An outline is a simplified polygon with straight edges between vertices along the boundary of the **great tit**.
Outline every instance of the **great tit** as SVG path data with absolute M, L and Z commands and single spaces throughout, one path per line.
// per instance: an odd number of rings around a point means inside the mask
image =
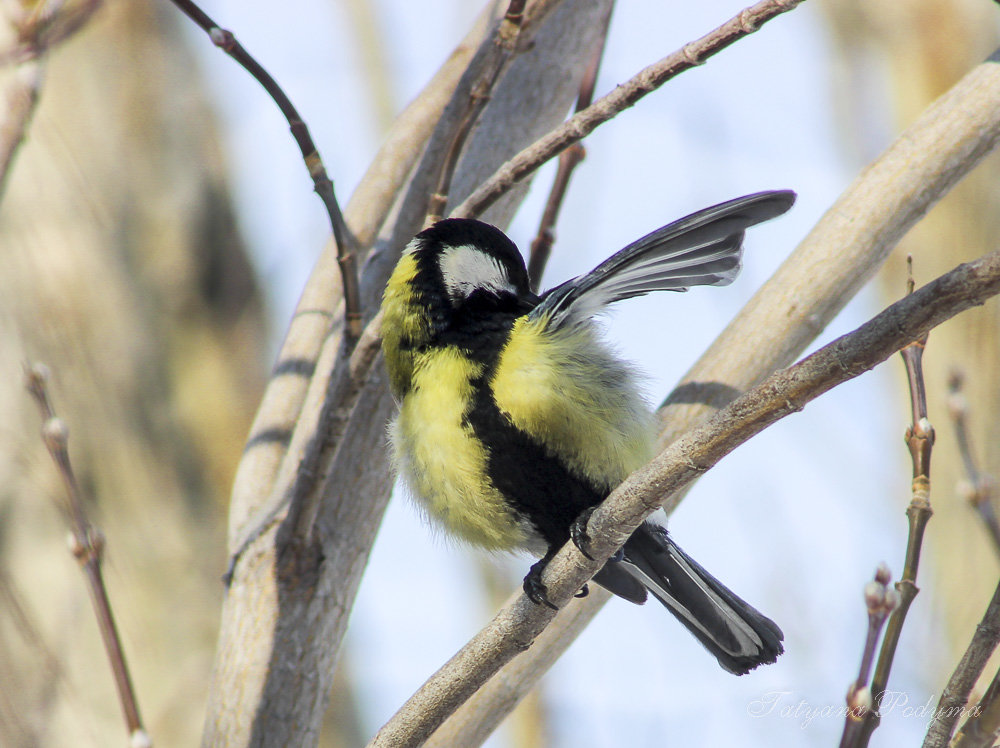
M 592 318 L 609 303 L 659 290 L 685 291 L 692 285 L 729 285 L 739 272 L 745 229 L 788 211 L 796 197 L 790 190 L 752 194 L 705 209 L 662 227 L 621 250 L 589 272 L 537 296 L 530 291 L 524 260 L 514 243 L 499 228 L 471 219 L 444 219 L 418 234 L 406 247 L 388 283 L 382 305 L 383 349 L 391 390 L 400 408 L 389 430 L 396 466 L 406 485 L 428 513 L 458 538 L 491 551 L 524 549 L 541 558 L 524 579 L 525 592 L 537 603 L 548 603 L 540 578 L 543 567 L 571 536 L 578 541 L 588 513 L 632 472 L 653 457 L 654 416 L 638 391 L 636 371 L 612 351 Z M 719 582 L 675 544 L 664 527 L 647 520 L 592 579 L 623 599 L 642 604 L 650 591 L 714 655 L 725 670 L 741 675 L 783 653 L 781 629 Z

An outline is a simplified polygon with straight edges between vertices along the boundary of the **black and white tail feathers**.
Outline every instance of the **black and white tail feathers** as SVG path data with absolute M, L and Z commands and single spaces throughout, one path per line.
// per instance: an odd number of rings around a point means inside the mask
M 594 581 L 620 596 L 636 603 L 645 603 L 647 589 L 717 658 L 722 668 L 740 676 L 761 665 L 773 663 L 783 651 L 783 634 L 778 626 L 728 589 L 676 545 L 663 527 L 647 522 L 635 531 L 624 547 L 624 557 L 619 561 L 612 560 L 594 577 Z

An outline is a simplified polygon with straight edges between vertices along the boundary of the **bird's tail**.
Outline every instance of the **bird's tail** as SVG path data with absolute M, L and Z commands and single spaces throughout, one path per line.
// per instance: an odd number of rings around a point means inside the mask
M 733 593 L 678 547 L 662 527 L 646 522 L 631 537 L 624 547 L 624 557 L 619 564 L 667 607 L 694 636 L 713 654 L 724 669 L 738 675 L 744 674 L 760 665 L 773 663 L 783 651 L 783 633 L 777 625 Z

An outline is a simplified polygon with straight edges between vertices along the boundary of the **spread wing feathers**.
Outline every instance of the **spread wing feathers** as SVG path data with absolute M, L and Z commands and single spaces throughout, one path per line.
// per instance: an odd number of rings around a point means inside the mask
M 728 589 L 673 543 L 662 527 L 648 523 L 638 529 L 624 546 L 624 559 L 617 564 L 631 574 L 659 600 L 713 654 L 724 669 L 739 676 L 761 665 L 772 663 L 783 651 L 783 634 L 778 626 Z M 599 574 L 593 580 L 603 583 Z
M 770 191 L 744 196 L 697 212 L 661 228 L 622 249 L 589 273 L 571 280 L 547 292 L 532 314 L 549 316 L 549 325 L 559 326 L 588 318 L 612 302 L 660 290 L 683 291 L 694 285 L 725 285 L 732 282 L 740 270 L 743 237 L 746 228 L 780 215 L 789 209 L 795 200 L 795 193 L 790 191 Z

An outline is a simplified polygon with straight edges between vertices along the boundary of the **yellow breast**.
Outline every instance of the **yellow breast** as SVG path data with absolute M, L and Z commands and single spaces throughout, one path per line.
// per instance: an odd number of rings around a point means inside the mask
M 391 433 L 400 473 L 429 513 L 444 524 L 449 530 L 467 541 L 492 550 L 508 550 L 523 544 L 526 534 L 505 506 L 502 497 L 489 481 L 487 474 L 487 453 L 466 421 L 466 415 L 472 406 L 473 388 L 472 381 L 482 373 L 482 367 L 464 356 L 454 347 L 431 349 L 415 357 L 411 386 L 403 400 Z
M 551 330 L 544 318 L 522 317 L 516 321 L 495 370 L 492 386 L 497 405 L 515 426 L 543 444 L 576 474 L 587 479 L 597 487 L 610 490 L 652 457 L 653 425 L 651 413 L 639 394 L 632 371 L 610 352 L 590 325 Z

